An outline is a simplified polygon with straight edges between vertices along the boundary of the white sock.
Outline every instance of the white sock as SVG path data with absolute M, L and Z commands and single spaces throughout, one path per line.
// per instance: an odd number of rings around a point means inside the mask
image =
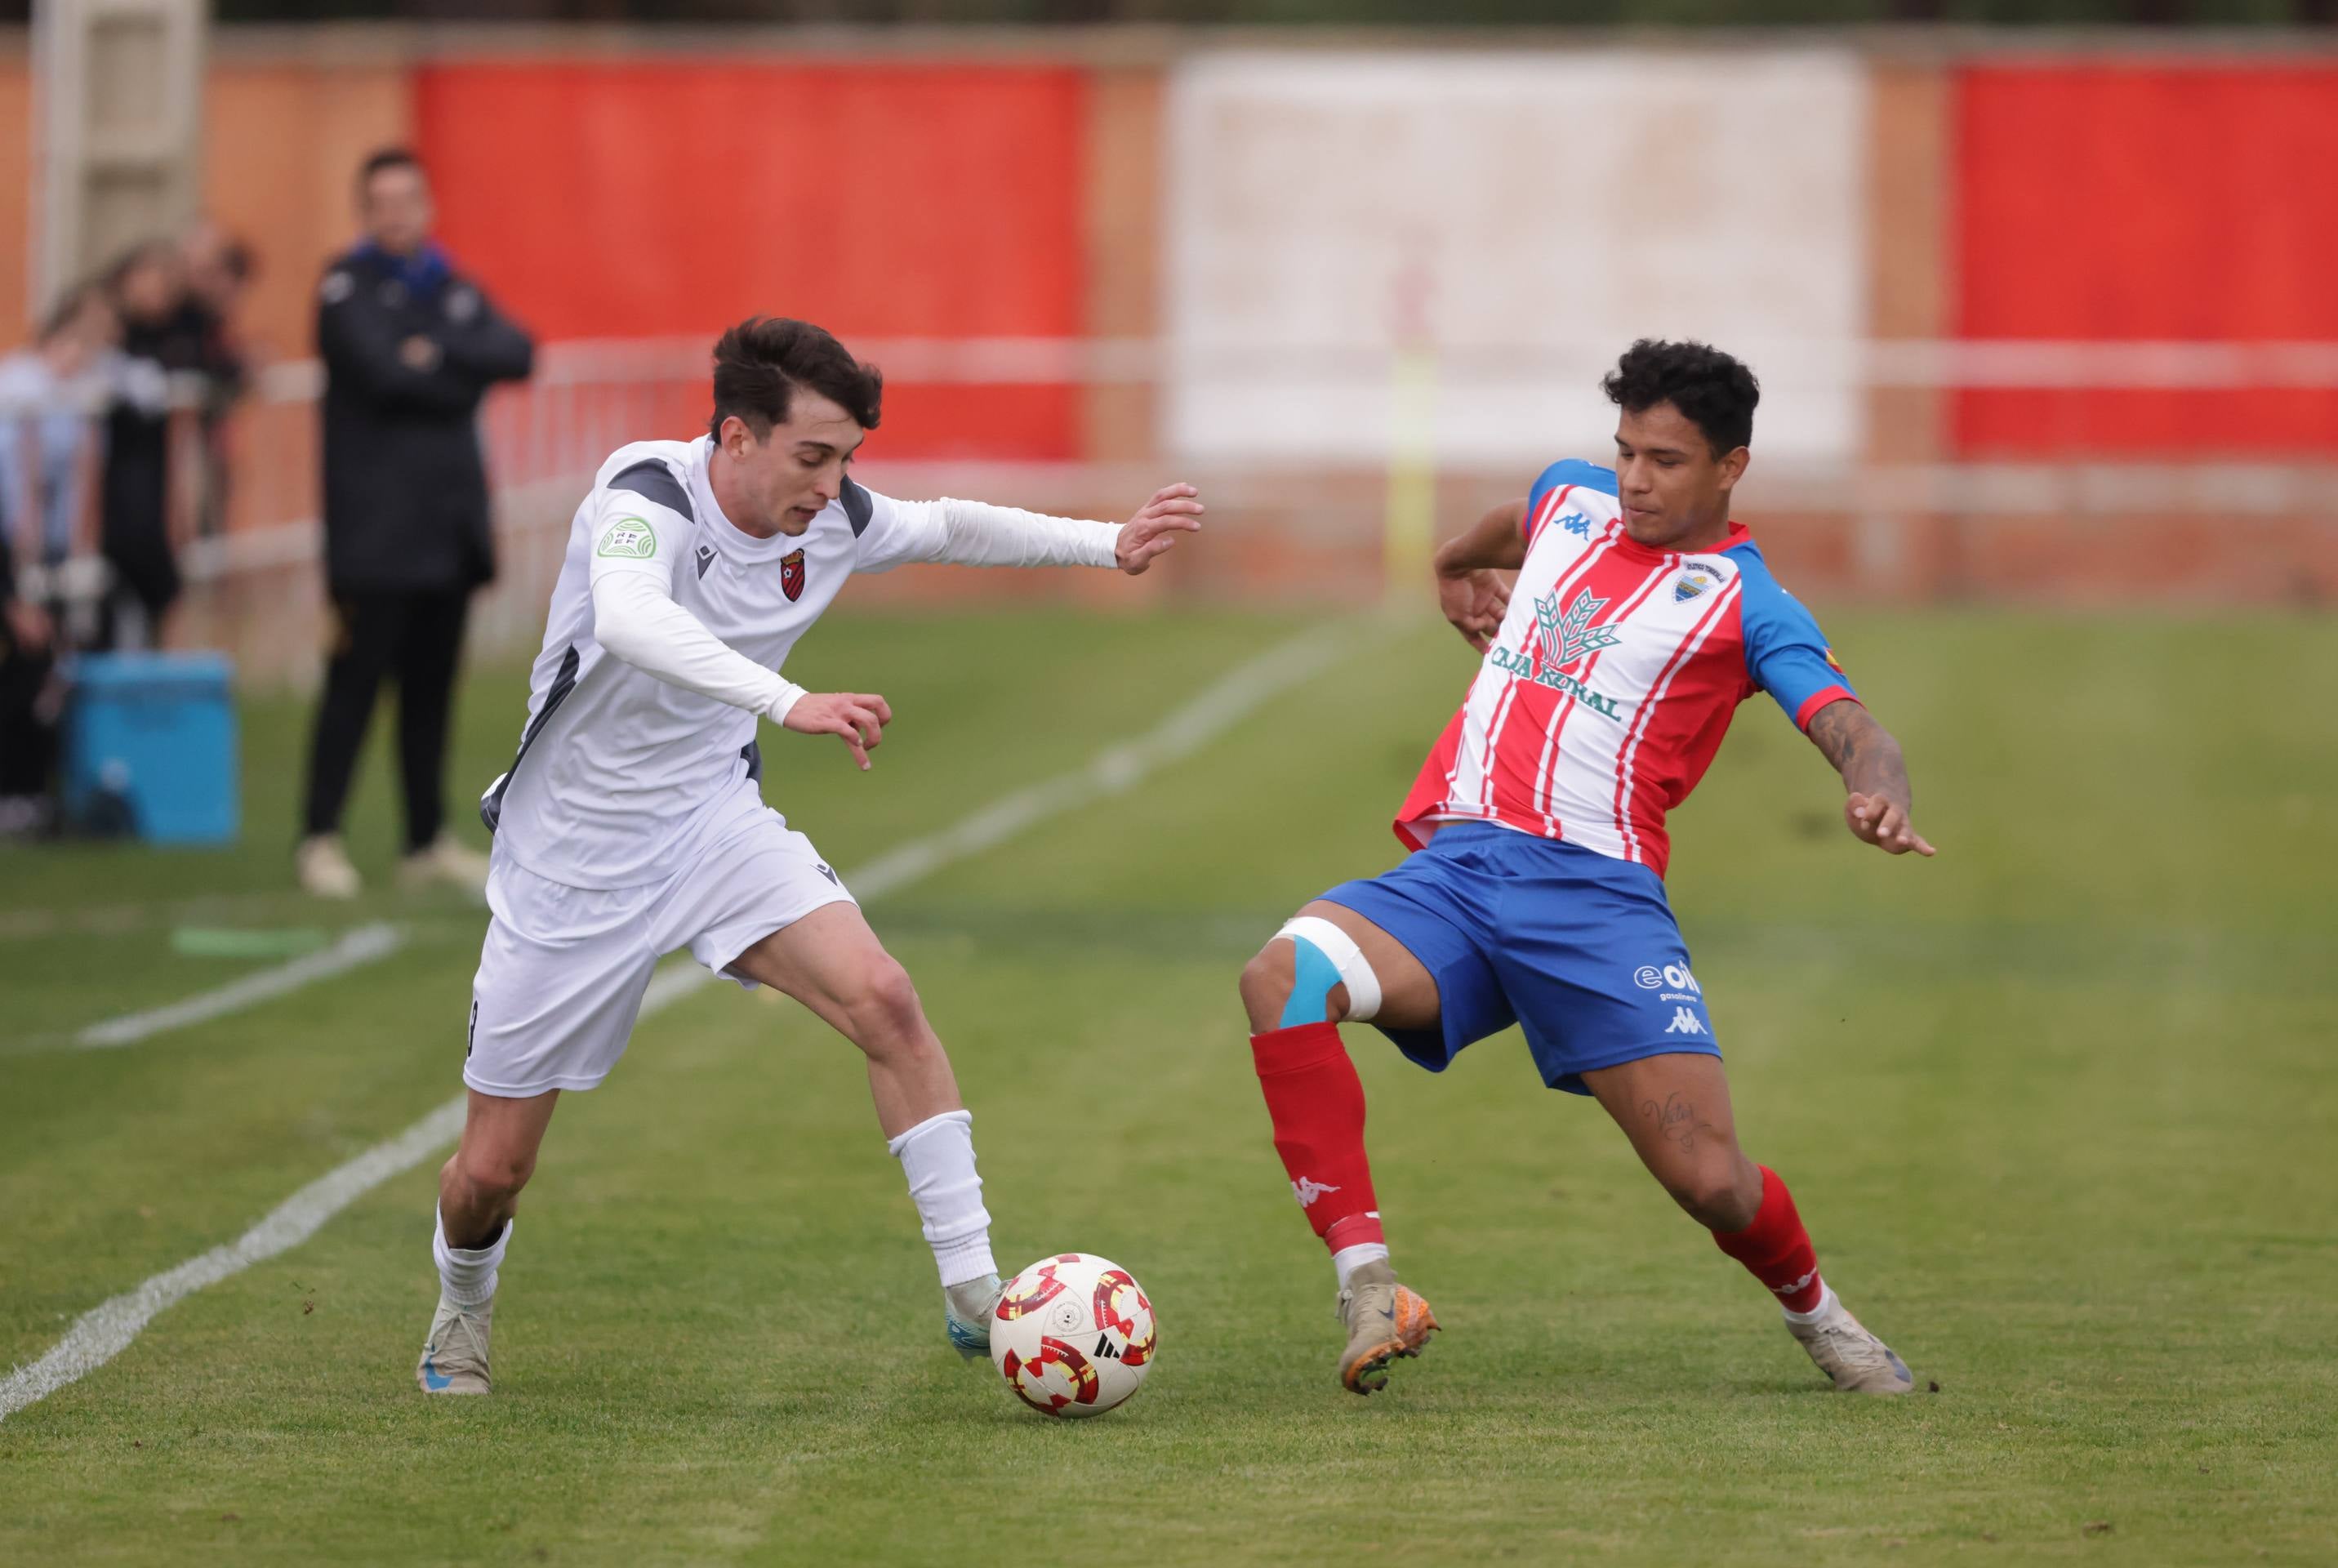
M 1388 1260 L 1390 1254 L 1387 1246 L 1380 1242 L 1359 1244 L 1340 1250 L 1331 1255 L 1340 1287 L 1342 1291 L 1348 1289 L 1351 1278 L 1355 1269 L 1363 1264 Z
M 505 1220 L 490 1246 L 476 1250 L 457 1250 L 448 1245 L 441 1215 L 434 1230 L 433 1253 L 441 1281 L 443 1300 L 458 1306 L 475 1308 L 491 1300 L 496 1289 L 498 1269 L 508 1245 L 514 1221 Z
M 990 1219 L 981 1200 L 981 1181 L 975 1167 L 970 1112 L 960 1110 L 938 1114 L 889 1141 L 889 1151 L 900 1161 L 945 1289 L 997 1272 L 987 1236 Z
M 1833 1310 L 1839 1304 L 1833 1290 L 1822 1280 L 1822 1296 L 1812 1310 L 1806 1313 L 1799 1313 L 1788 1308 L 1782 1308 L 1787 1320 L 1796 1325 L 1808 1326 Z

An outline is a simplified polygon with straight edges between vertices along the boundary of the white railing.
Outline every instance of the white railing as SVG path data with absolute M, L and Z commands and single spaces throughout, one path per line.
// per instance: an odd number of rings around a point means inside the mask
M 1241 568 L 1212 573 L 1202 561 L 1183 580 L 1196 593 L 1353 594 L 1377 584 L 1383 545 L 1395 555 L 1387 466 L 1222 459 L 1203 452 L 1093 462 L 884 460 L 881 439 L 861 476 L 901 495 L 969 494 L 1084 515 L 1118 514 L 1168 476 L 1194 479 L 1213 496 L 1213 527 L 1251 540 Z M 607 452 L 632 439 L 693 435 L 706 417 L 708 340 L 693 338 L 569 342 L 547 346 L 531 381 L 493 392 L 480 416 L 496 499 L 501 576 L 477 605 L 474 647 L 506 653 L 534 645 L 572 509 Z M 2046 460 L 1960 462 L 1936 458 L 1764 462 L 1758 504 L 1764 514 L 1849 515 L 1883 534 L 1910 518 L 2097 519 L 2184 510 L 2236 518 L 2338 518 L 2338 450 L 2286 459 L 2132 462 L 2079 454 Z M 317 667 L 323 637 L 315 409 L 323 373 L 307 360 L 266 367 L 233 422 L 233 526 L 184 551 L 191 592 L 176 640 L 228 648 L 260 681 L 305 681 Z M 1880 341 L 1793 349 L 1840 370 L 1848 387 L 1878 396 L 1991 388 L 2338 389 L 2338 343 Z M 1138 453 L 1158 446 L 1160 393 L 1174 376 L 1243 374 L 1391 385 L 1396 355 L 1257 349 L 1204 355 L 1146 338 L 855 339 L 892 385 L 1074 386 L 1115 395 L 1137 435 L 1117 445 Z M 1439 349 L 1429 363 L 1435 376 L 1533 390 L 1583 357 L 1571 348 L 1522 353 L 1488 346 Z M 1509 466 L 1447 464 L 1429 491 L 1443 514 L 1516 488 L 1521 461 Z M 1434 464 L 1415 436 L 1395 461 Z M 1783 345 L 1740 345 L 1751 363 Z M 1891 417 L 1888 398 L 1875 397 L 1871 418 Z M 26 411 L 0 408 L 0 426 Z

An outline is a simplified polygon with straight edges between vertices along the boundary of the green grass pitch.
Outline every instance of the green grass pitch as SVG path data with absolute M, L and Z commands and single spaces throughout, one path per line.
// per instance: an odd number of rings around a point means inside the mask
M 2338 625 L 2303 618 L 2090 619 L 1964 612 L 1830 616 L 1851 673 L 1906 743 L 1934 863 L 1886 859 L 1842 832 L 1832 775 L 1760 698 L 1677 825 L 1672 889 L 1728 1056 L 1746 1146 L 1793 1181 L 1831 1280 L 1939 1392 L 1864 1402 L 1824 1390 L 1763 1292 L 1667 1202 L 1591 1103 L 1542 1092 L 1515 1035 L 1481 1044 L 1440 1079 L 1351 1027 L 1392 1246 L 1447 1330 L 1369 1402 L 1335 1387 L 1329 1268 L 1288 1196 L 1249 1066 L 1234 975 L 1279 918 L 1331 882 L 1394 862 L 1386 819 L 1468 676 L 1468 651 L 1426 623 L 1385 635 L 1156 776 L 878 901 L 869 916 L 917 977 L 970 1099 L 1003 1262 L 1078 1247 L 1128 1264 L 1157 1303 L 1163 1351 L 1144 1392 L 1102 1421 L 1047 1423 L 944 1348 L 932 1270 L 850 1049 L 795 1008 L 709 986 L 645 1024 L 609 1085 L 563 1103 L 503 1275 L 491 1399 L 426 1402 L 410 1376 L 436 1289 L 427 1257 L 435 1159 L 361 1199 L 308 1242 L 171 1308 L 113 1362 L 0 1424 L 0 1563 L 595 1563 L 1555 1562 L 1713 1563 L 2338 1563 Z M 286 891 L 304 710 L 269 701 L 246 709 L 246 843 L 223 855 L 73 847 L 0 853 L 0 1367 L 34 1360 L 92 1305 L 237 1234 L 289 1194 L 455 1093 L 482 915 L 455 899 L 388 891 L 392 800 L 379 729 L 355 812 L 357 855 L 384 890 L 330 910 Z M 1148 727 L 1184 693 L 1292 634 L 1290 623 L 1233 614 L 1116 620 L 1046 613 L 835 620 L 807 642 L 791 676 L 887 693 L 899 723 L 865 778 L 833 743 L 768 735 L 769 793 L 843 870 Z M 410 933 L 396 957 L 244 1013 L 111 1052 L 62 1048 L 77 1026 L 208 989 L 275 960 L 181 953 L 181 927 L 330 928 L 386 918 Z M 493 776 L 519 728 L 518 675 L 477 677 L 461 716 L 457 790 Z

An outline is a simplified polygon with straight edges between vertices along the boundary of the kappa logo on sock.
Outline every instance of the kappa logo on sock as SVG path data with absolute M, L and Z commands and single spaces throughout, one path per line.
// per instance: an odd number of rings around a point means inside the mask
M 1783 1298 L 1790 1298 L 1799 1293 L 1812 1284 L 1819 1277 L 1816 1268 L 1787 1285 L 1771 1287 L 1774 1294 Z
M 1306 1178 L 1293 1180 L 1292 1185 L 1295 1198 L 1302 1209 L 1310 1207 L 1322 1196 L 1341 1191 L 1340 1186 L 1321 1183 Z

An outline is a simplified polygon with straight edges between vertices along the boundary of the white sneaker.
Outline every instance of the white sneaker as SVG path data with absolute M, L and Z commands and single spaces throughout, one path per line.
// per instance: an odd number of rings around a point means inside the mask
M 1804 1321 L 1789 1312 L 1785 1326 L 1839 1390 L 1880 1395 L 1899 1395 L 1910 1392 L 1915 1384 L 1912 1376 L 1897 1354 L 1864 1327 L 1842 1305 L 1830 1288 L 1819 1308 Z
M 417 1382 L 425 1393 L 484 1396 L 491 1391 L 488 1361 L 493 1299 L 475 1308 L 463 1308 L 449 1301 L 442 1295 L 417 1368 Z
M 436 884 L 454 887 L 475 895 L 485 894 L 489 870 L 489 858 L 443 833 L 428 846 L 403 856 L 398 869 L 398 881 L 401 887 L 413 888 Z
M 316 835 L 304 839 L 296 850 L 296 871 L 300 886 L 311 896 L 344 901 L 357 897 L 362 889 L 362 878 L 348 858 L 339 835 Z

